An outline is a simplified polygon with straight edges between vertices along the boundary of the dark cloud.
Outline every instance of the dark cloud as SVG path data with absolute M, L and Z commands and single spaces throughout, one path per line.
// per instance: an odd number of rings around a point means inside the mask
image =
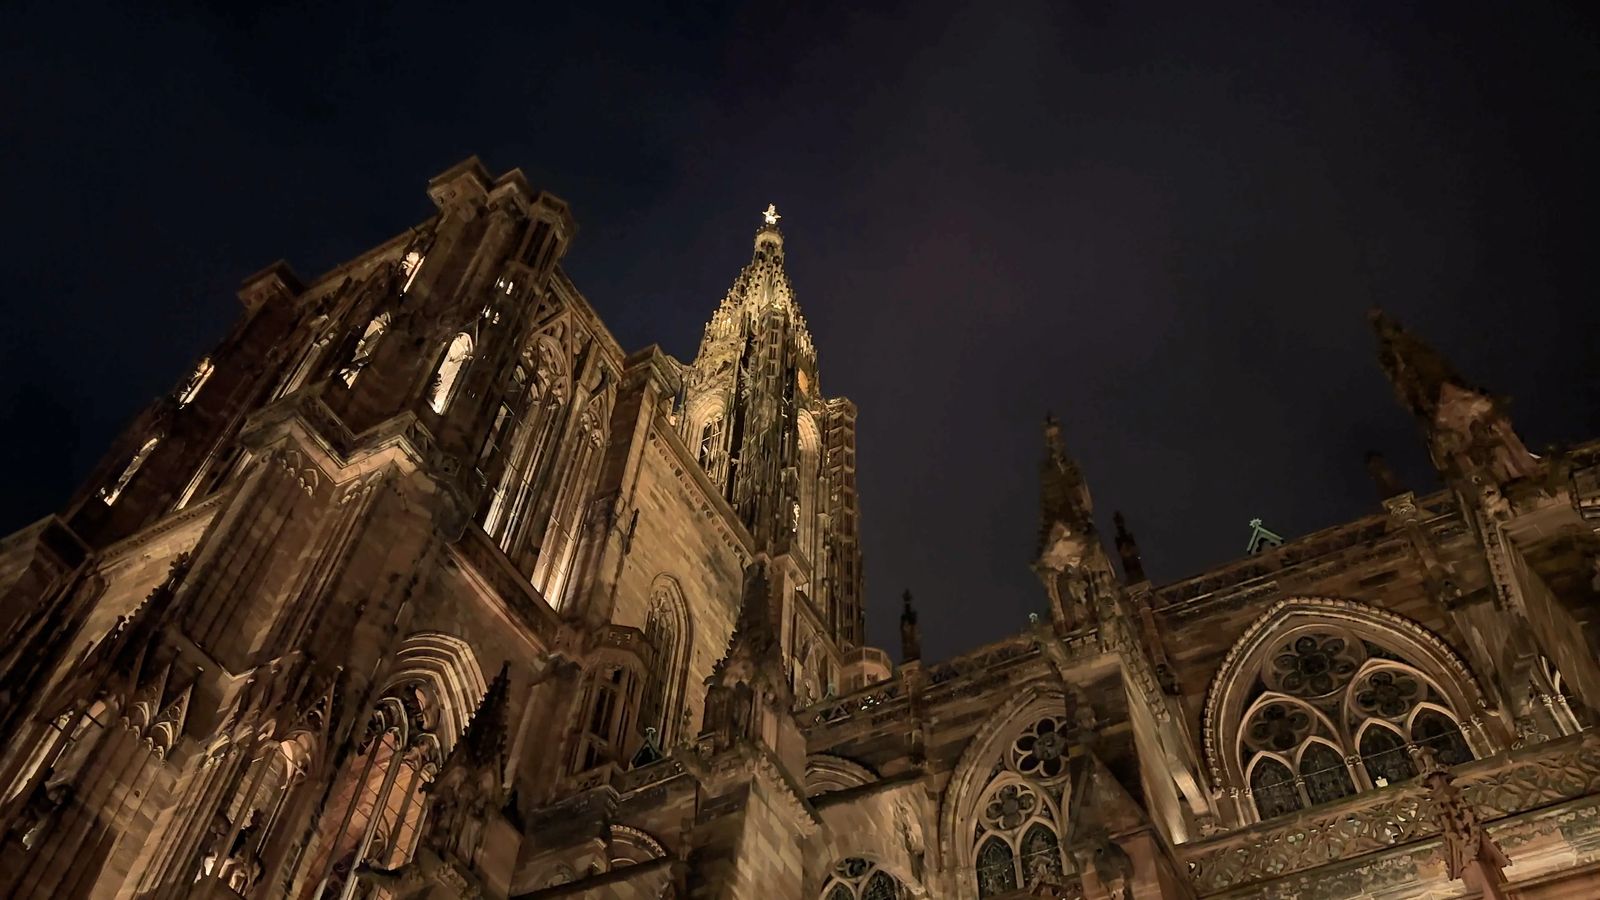
M 1600 139 L 1600 52 L 1592 10 L 1582 5 L 1323 4 L 1225 9 L 1214 4 L 794 5 L 509 5 L 471 9 L 394 1 L 360 7 L 203 5 L 142 12 L 127 6 L 32 4 L 8 10 L 0 43 L 0 160 L 7 164 L 0 277 L 7 315 L 0 402 L 8 429 L 6 527 L 55 509 L 128 416 L 170 385 L 229 325 L 237 280 L 282 255 L 308 276 L 408 226 L 427 212 L 424 179 L 472 152 L 498 170 L 515 166 L 574 205 L 581 229 L 567 266 L 622 342 L 691 356 L 703 322 L 748 254 L 756 211 L 775 201 L 784 213 L 793 275 L 822 356 L 824 386 L 861 404 L 860 456 L 872 637 L 890 645 L 898 591 L 917 591 L 931 657 L 1014 631 L 1043 600 L 1026 567 L 1034 541 L 1039 415 L 1054 408 L 1103 508 L 1126 510 L 1156 578 L 1176 578 L 1240 553 L 1253 515 L 1294 536 L 1373 509 L 1361 453 L 1380 447 L 1415 485 L 1432 484 L 1419 441 L 1375 367 L 1362 310 L 1378 301 L 1440 345 L 1471 378 L 1513 397 L 1517 423 L 1534 447 L 1600 434 L 1596 312 L 1589 275 Z

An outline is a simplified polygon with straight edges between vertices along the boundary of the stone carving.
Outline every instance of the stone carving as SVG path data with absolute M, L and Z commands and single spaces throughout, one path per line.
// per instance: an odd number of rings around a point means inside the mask
M 1427 788 L 1412 782 L 1399 790 L 1360 795 L 1347 802 L 1318 808 L 1319 812 L 1259 825 L 1185 847 L 1192 882 L 1201 893 L 1221 891 L 1262 878 L 1315 869 L 1334 859 L 1342 859 L 1439 835 L 1443 832 Z M 1543 743 L 1493 768 L 1489 759 L 1463 768 L 1456 777 L 1462 797 L 1485 822 L 1600 791 L 1600 737 L 1588 732 L 1576 737 Z
M 1510 861 L 1485 832 L 1477 811 L 1465 799 L 1450 773 L 1431 758 L 1431 754 L 1425 749 L 1421 752 L 1429 759 L 1423 782 L 1431 792 L 1435 817 L 1442 832 L 1443 845 L 1441 849 L 1448 877 L 1464 881 L 1469 890 L 1480 891 L 1484 897 L 1499 900 L 1505 897 L 1503 870 Z

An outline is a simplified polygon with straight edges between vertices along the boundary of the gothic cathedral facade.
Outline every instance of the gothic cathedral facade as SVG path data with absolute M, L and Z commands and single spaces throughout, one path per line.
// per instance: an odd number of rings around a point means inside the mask
M 1372 459 L 1377 493 L 1370 516 L 1289 542 L 1258 526 L 1244 558 L 1174 584 L 1152 585 L 1120 515 L 1109 542 L 1097 532 L 1089 490 L 1054 421 L 1045 424 L 1037 571 L 1044 614 L 1011 638 L 944 662 L 921 661 L 916 613 L 906 596 L 898 664 L 865 643 L 853 403 L 823 394 L 816 352 L 786 273 L 784 236 L 769 206 L 747 265 L 713 313 L 693 362 L 620 347 L 560 265 L 576 226 L 562 200 L 468 159 L 428 183 L 435 216 L 307 284 L 280 262 L 245 281 L 239 323 L 171 392 L 137 417 L 65 510 L 0 540 L 0 895 L 22 898 L 689 898 L 755 900 L 1600 897 L 1600 441 L 1537 457 L 1522 444 L 1503 408 L 1390 318 L 1374 314 L 1381 363 L 1422 432 L 1445 489 L 1415 495 Z

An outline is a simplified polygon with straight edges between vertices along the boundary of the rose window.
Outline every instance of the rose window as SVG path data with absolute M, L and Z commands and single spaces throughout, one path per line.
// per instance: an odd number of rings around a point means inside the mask
M 1254 749 L 1281 752 L 1290 750 L 1299 744 L 1312 731 L 1313 719 L 1310 713 L 1299 706 L 1288 703 L 1273 703 L 1261 708 L 1252 719 L 1246 731 L 1245 741 Z
M 1421 699 L 1423 691 L 1419 680 L 1408 673 L 1392 670 L 1383 670 L 1371 674 L 1358 689 L 1354 698 L 1356 707 L 1364 713 L 1390 719 L 1400 719 Z
M 1292 696 L 1307 698 L 1321 697 L 1333 693 L 1347 684 L 1364 660 L 1365 654 L 1360 642 L 1335 634 L 1315 633 L 1299 635 L 1281 646 L 1263 672 L 1270 687 Z
M 1006 831 L 1012 830 L 1018 827 L 1031 816 L 1038 807 L 1038 800 L 1032 791 L 1021 785 L 1009 784 L 1000 788 L 985 807 L 983 814 L 984 823 L 991 828 Z
M 1012 756 L 1015 767 L 1021 773 L 1047 779 L 1057 777 L 1064 772 L 1068 754 L 1068 743 L 1064 733 L 1064 722 L 1059 719 L 1048 717 L 1040 720 L 1015 740 L 1012 750 Z

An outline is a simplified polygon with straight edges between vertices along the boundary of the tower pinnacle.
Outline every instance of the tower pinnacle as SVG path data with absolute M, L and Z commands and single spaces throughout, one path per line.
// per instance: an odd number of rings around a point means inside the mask
M 781 216 L 777 211 L 774 204 L 770 203 L 762 215 L 767 226 L 776 226 Z

